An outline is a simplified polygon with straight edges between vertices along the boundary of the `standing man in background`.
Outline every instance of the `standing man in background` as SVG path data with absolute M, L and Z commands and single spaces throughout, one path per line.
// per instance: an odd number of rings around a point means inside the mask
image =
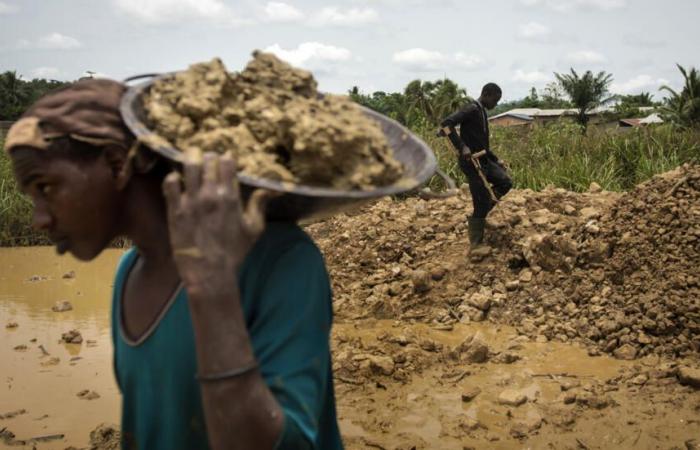
M 480 97 L 446 118 L 441 123 L 442 128 L 449 128 L 451 134 L 456 134 L 455 127 L 460 126 L 459 136 L 463 145 L 459 151 L 458 160 L 461 169 L 467 178 L 473 202 L 473 214 L 468 219 L 470 245 L 473 249 L 483 241 L 486 216 L 496 203 L 491 195 L 492 191 L 496 199 L 501 199 L 512 187 L 512 182 L 506 170 L 505 165 L 490 149 L 487 110 L 493 109 L 501 99 L 502 93 L 501 88 L 494 83 L 488 83 L 482 89 Z M 471 156 L 483 150 L 485 154 L 477 159 L 483 176 L 479 175 L 479 171 Z M 439 134 L 445 135 L 441 128 Z M 484 179 L 490 186 L 486 186 Z

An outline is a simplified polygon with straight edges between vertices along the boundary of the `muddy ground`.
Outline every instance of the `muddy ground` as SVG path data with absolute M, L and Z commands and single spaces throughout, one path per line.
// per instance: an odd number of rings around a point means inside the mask
M 485 248 L 469 252 L 465 220 L 469 202 L 464 194 L 446 200 L 388 199 L 307 227 L 325 254 L 334 286 L 336 323 L 332 337 L 338 416 L 347 449 L 697 449 L 700 436 L 699 312 L 700 169 L 687 166 L 656 178 L 627 194 L 603 192 L 596 186 L 581 195 L 552 188 L 542 192 L 514 191 L 490 215 Z M 89 435 L 101 422 L 118 422 L 118 394 L 113 384 L 108 327 L 108 291 L 118 253 L 113 251 L 91 266 L 51 255 L 51 249 L 2 249 L 0 263 L 13 269 L 0 273 L 0 323 L 3 391 L 0 413 L 0 448 L 104 448 L 114 436 L 108 427 Z

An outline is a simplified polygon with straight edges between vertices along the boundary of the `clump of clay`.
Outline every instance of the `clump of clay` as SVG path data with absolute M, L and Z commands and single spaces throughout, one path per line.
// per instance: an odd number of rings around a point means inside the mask
M 194 149 L 219 153 L 231 151 L 237 159 L 241 172 L 250 176 L 306 185 L 365 190 L 393 184 L 402 177 L 403 167 L 394 157 L 378 124 L 370 119 L 347 97 L 318 94 L 316 81 L 309 72 L 292 67 L 271 54 L 254 51 L 253 58 L 241 73 L 229 73 L 219 59 L 193 65 L 187 70 L 155 82 L 144 98 L 149 126 L 170 145 L 184 152 Z

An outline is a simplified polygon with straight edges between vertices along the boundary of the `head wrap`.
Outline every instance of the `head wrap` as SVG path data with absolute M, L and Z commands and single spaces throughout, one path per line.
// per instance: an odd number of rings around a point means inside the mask
M 96 146 L 115 145 L 129 150 L 134 139 L 122 120 L 119 108 L 122 96 L 126 89 L 124 85 L 115 81 L 103 79 L 89 79 L 76 82 L 68 86 L 49 93 L 34 103 L 10 129 L 5 140 L 5 151 L 10 152 L 21 145 L 48 151 L 52 138 L 69 137 Z

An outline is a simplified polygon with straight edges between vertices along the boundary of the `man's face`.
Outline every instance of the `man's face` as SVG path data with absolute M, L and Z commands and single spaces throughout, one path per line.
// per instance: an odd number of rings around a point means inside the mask
M 489 110 L 495 108 L 500 100 L 502 95 L 498 94 L 489 94 L 491 95 L 486 95 L 484 99 L 484 107 Z
M 120 192 L 117 188 L 114 174 L 102 155 L 88 161 L 75 161 L 62 157 L 49 157 L 45 151 L 28 148 L 18 148 L 11 153 L 15 176 L 22 192 L 30 197 L 34 206 L 32 224 L 34 228 L 46 232 L 60 254 L 70 252 L 78 259 L 87 261 L 96 257 L 111 241 L 117 235 Z

